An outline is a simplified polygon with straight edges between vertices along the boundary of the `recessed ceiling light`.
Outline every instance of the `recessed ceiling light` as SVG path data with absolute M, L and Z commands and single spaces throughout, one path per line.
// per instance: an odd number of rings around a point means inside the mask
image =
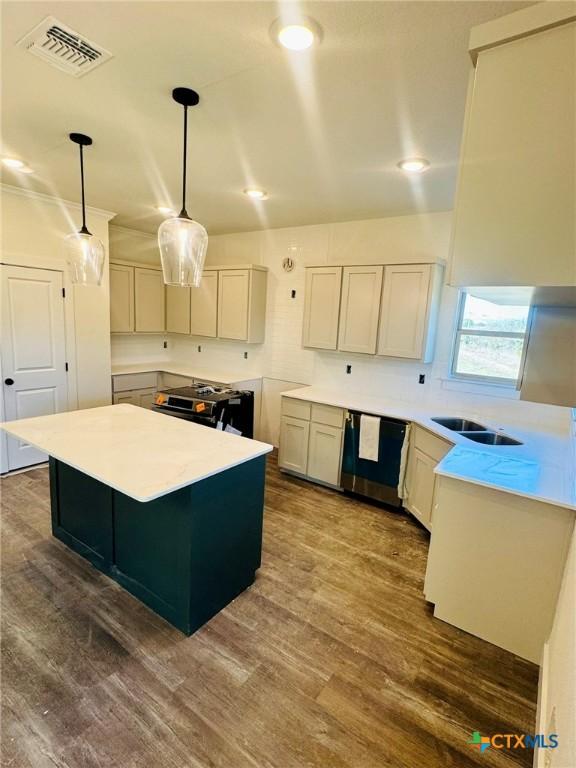
M 311 47 L 315 41 L 315 35 L 313 30 L 307 26 L 299 24 L 290 24 L 281 28 L 278 33 L 278 40 L 281 45 L 286 48 L 293 51 L 302 51 Z
M 264 190 L 256 188 L 248 188 L 244 190 L 244 194 L 253 199 L 258 200 L 264 200 L 268 198 L 268 193 Z
M 165 215 L 173 215 L 175 211 L 171 208 L 167 206 L 157 206 L 157 211 Z
M 25 163 L 21 160 L 15 158 L 7 157 L 2 158 L 2 163 L 7 167 L 13 169 L 20 169 L 24 167 Z
M 34 171 L 30 166 L 24 165 L 16 169 L 18 172 L 28 174 L 34 173 Z
M 427 170 L 430 166 L 430 162 L 424 158 L 410 158 L 402 160 L 398 163 L 398 167 L 402 170 L 408 173 L 421 173 Z

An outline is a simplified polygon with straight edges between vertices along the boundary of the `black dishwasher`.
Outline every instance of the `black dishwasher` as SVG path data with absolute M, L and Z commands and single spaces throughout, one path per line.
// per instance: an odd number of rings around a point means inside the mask
M 403 421 L 384 417 L 380 419 L 377 461 L 359 458 L 361 412 L 349 412 L 345 428 L 341 483 L 344 489 L 399 508 L 403 504 L 398 492 L 403 448 L 406 435 L 407 423 Z

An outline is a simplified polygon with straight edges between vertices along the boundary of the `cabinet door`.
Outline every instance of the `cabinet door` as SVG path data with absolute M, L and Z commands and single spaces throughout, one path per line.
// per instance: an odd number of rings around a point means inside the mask
M 428 300 L 431 272 L 431 265 L 396 265 L 385 267 L 377 354 L 405 358 L 420 359 L 423 354 L 424 341 L 428 311 Z
M 140 405 L 138 395 L 136 391 L 126 391 L 128 392 L 115 393 L 113 396 L 113 404 L 125 404 Z
M 166 331 L 171 333 L 190 334 L 190 301 L 191 289 L 178 286 L 166 285 Z
M 144 391 L 137 393 L 138 406 L 149 409 L 153 408 L 156 393 L 154 389 L 149 391 Z
M 165 288 L 161 271 L 157 270 L 141 268 L 134 268 L 135 288 L 135 332 L 162 333 L 165 329 Z
M 311 478 L 336 486 L 340 486 L 340 477 L 343 435 L 343 430 L 333 427 L 316 423 L 311 423 L 309 440 L 307 474 Z
M 306 280 L 303 331 L 303 346 L 322 349 L 330 349 L 335 350 L 337 346 L 342 274 L 342 267 L 315 267 L 306 269 Z
M 343 351 L 374 354 L 376 350 L 383 270 L 383 266 L 371 266 L 367 267 L 343 267 L 338 349 Z
M 110 326 L 111 332 L 125 333 L 134 332 L 134 267 L 112 264 L 110 266 Z
M 438 462 L 415 447 L 411 447 L 409 456 L 406 485 L 408 494 L 406 506 L 427 528 L 431 528 L 431 522 L 435 480 L 434 469 Z
M 250 270 L 224 270 L 219 272 L 218 279 L 218 337 L 236 340 L 247 340 L 248 335 L 249 288 Z
M 190 334 L 195 335 L 213 337 L 217 336 L 218 279 L 218 271 L 204 271 L 201 283 L 199 287 L 190 289 Z
M 308 445 L 310 429 L 310 423 L 299 419 L 284 416 L 281 418 L 278 463 L 280 467 L 306 475 L 308 459 Z
M 454 218 L 450 283 L 458 286 L 501 285 L 575 285 L 576 275 L 574 211 L 576 206 L 576 187 L 574 183 L 576 119 L 575 95 L 576 91 L 576 24 L 571 23 L 531 35 L 479 53 L 468 103 Z

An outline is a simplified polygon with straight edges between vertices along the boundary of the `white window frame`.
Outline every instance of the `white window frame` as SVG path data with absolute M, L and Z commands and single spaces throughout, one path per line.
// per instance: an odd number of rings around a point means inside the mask
M 517 388 L 518 382 L 522 379 L 528 335 L 530 326 L 530 309 L 525 332 L 508 332 L 463 328 L 462 326 L 467 290 L 461 290 L 459 295 L 450 369 L 450 378 L 459 381 L 466 381 L 480 384 L 482 383 L 509 388 Z M 487 337 L 510 338 L 523 339 L 523 345 L 518 378 L 509 378 L 456 372 L 456 368 L 462 335 L 474 335 Z

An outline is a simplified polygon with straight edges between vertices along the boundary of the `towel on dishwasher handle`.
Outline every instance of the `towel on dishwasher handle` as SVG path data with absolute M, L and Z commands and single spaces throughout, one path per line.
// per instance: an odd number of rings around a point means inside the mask
M 379 457 L 380 417 L 361 414 L 360 423 L 359 450 L 359 458 L 377 462 Z

